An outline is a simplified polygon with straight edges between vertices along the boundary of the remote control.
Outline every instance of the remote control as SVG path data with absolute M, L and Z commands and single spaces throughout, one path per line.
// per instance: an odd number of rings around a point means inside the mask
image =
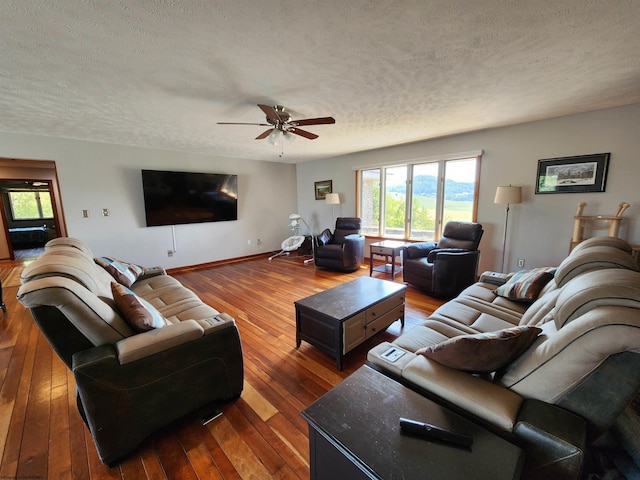
M 400 418 L 400 425 L 402 432 L 409 433 L 422 437 L 432 439 L 454 444 L 465 447 L 470 447 L 473 442 L 473 438 L 471 435 L 454 432 L 426 423 L 404 418 Z

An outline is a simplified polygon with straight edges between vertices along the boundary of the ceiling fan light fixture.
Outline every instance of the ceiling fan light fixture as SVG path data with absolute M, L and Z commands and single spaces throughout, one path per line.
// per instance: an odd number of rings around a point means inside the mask
M 295 136 L 291 133 L 285 130 L 283 132 L 283 139 L 287 141 L 289 143 L 293 142 L 295 140 Z
M 277 146 L 279 142 L 279 137 L 280 131 L 277 129 L 273 129 L 273 130 L 269 135 L 267 138 L 268 142 L 272 145 Z

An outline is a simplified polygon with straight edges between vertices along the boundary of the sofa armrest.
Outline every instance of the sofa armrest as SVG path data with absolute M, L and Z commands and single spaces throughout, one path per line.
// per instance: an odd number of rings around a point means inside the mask
M 437 244 L 434 242 L 418 242 L 410 245 L 406 247 L 404 254 L 407 259 L 410 259 L 427 257 L 431 251 L 437 247 Z
M 196 339 L 204 335 L 204 329 L 194 320 L 188 320 L 131 336 L 120 341 L 115 344 L 116 351 L 119 363 L 122 365 L 126 364 Z
M 477 269 L 480 252 L 476 250 L 475 251 L 453 252 L 440 252 L 437 257 L 437 261 L 433 265 L 433 274 L 432 291 L 434 296 L 444 298 L 450 298 L 456 296 L 465 288 L 474 283 L 477 279 Z
M 346 265 L 358 265 L 364 261 L 365 237 L 358 234 L 351 234 L 344 237 L 343 250 L 343 259 Z
M 400 378 L 402 375 L 402 370 L 410 361 L 416 357 L 415 354 L 396 345 L 388 342 L 383 342 L 368 351 L 367 360 L 377 368 L 389 372 L 396 377 Z M 397 351 L 402 352 L 399 354 L 394 352 Z
M 451 253 L 457 253 L 461 254 L 465 253 L 469 253 L 471 251 L 460 248 L 435 248 L 428 253 L 427 260 L 429 263 L 433 263 L 439 258 L 440 254 Z
M 469 373 L 444 366 L 419 354 L 402 369 L 402 378 L 448 402 L 495 426 L 504 431 L 511 432 L 516 423 L 519 411 L 523 401 L 522 397 L 515 392 Z
M 135 280 L 141 280 L 152 277 L 160 275 L 165 275 L 166 273 L 165 269 L 164 268 L 160 266 L 155 266 L 157 267 L 144 267 L 143 273 Z
M 197 320 L 197 322 L 204 330 L 204 335 L 208 335 L 218 330 L 223 328 L 227 328 L 235 325 L 235 321 L 233 317 L 226 313 L 222 312 L 212 317 Z
M 364 251 L 364 246 L 365 240 L 364 236 L 357 234 L 351 234 L 344 237 L 343 248 L 346 249 L 351 248 L 356 250 L 360 249 L 361 246 Z
M 329 229 L 325 229 L 325 230 L 315 237 L 315 243 L 316 247 L 328 244 L 331 240 L 333 236 L 330 230 Z
M 220 329 L 209 335 L 203 335 L 193 340 L 162 349 L 155 354 L 142 357 L 124 364 L 120 364 L 116 345 L 106 344 L 77 352 L 73 355 L 72 366 L 78 394 L 78 406 L 95 442 L 102 463 L 112 464 L 133 450 L 148 436 L 162 427 L 213 402 L 230 400 L 239 396 L 243 388 L 243 361 L 239 331 L 234 327 Z M 193 333 L 203 329 L 193 320 L 184 321 L 185 326 L 176 325 L 178 330 L 185 328 Z M 171 330 L 172 325 L 156 331 L 165 334 Z M 149 332 L 137 336 L 145 337 Z

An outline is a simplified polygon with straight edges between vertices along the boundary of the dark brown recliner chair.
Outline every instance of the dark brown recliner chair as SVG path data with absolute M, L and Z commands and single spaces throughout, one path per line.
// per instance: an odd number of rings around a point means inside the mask
M 347 272 L 354 271 L 360 267 L 364 261 L 364 248 L 365 240 L 361 233 L 361 219 L 356 217 L 340 217 L 336 219 L 335 231 L 332 234 L 329 229 L 325 229 L 322 233 L 315 238 L 316 243 L 314 257 L 316 266 L 336 270 Z
M 476 281 L 479 258 L 480 253 L 478 247 L 483 234 L 482 225 L 474 222 L 449 221 L 445 226 L 443 234 L 438 243 L 432 242 L 422 242 L 413 244 L 406 248 L 404 256 L 403 275 L 403 280 L 418 287 L 429 295 L 440 298 L 451 298 L 459 294 L 462 290 Z

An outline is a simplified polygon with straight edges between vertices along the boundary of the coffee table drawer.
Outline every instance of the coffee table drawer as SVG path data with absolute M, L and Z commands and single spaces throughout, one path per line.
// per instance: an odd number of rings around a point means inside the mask
M 366 325 L 366 339 L 384 330 L 395 321 L 403 317 L 404 313 L 404 304 L 402 304 L 397 306 L 389 311 L 373 320 Z
M 389 311 L 399 306 L 404 305 L 405 301 L 405 296 L 404 291 L 398 294 L 384 300 L 368 308 L 366 312 L 367 316 L 366 322 L 370 323 L 374 321 L 378 318 L 384 315 Z

